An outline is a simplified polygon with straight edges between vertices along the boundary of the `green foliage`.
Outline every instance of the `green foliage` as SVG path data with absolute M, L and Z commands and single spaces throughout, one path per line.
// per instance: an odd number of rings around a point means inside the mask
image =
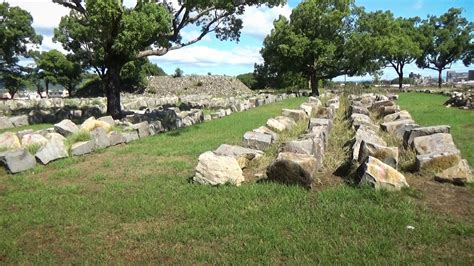
M 461 16 L 462 9 L 452 8 L 444 14 L 438 17 L 432 16 L 423 21 L 421 28 L 423 38 L 421 38 L 421 46 L 423 51 L 416 62 L 419 67 L 432 69 L 439 72 L 439 87 L 441 87 L 442 79 L 441 71 L 450 68 L 451 64 L 461 59 L 467 67 L 472 63 L 474 52 L 474 44 L 472 40 L 474 36 L 474 23 Z
M 85 130 L 79 130 L 79 131 L 67 137 L 65 143 L 69 150 L 71 146 L 75 143 L 80 142 L 87 141 L 91 139 L 91 136 L 89 132 Z
M 367 13 L 362 10 L 359 13 L 360 17 L 358 21 L 358 31 L 362 34 L 366 35 L 370 43 L 371 48 L 368 52 L 367 56 L 379 61 L 381 67 L 393 67 L 399 77 L 398 80 L 399 88 L 401 88 L 403 83 L 403 72 L 404 66 L 413 62 L 420 56 L 422 52 L 419 46 L 420 32 L 416 26 L 419 20 L 418 18 L 395 18 L 393 14 L 389 11 L 379 11 Z
M 367 40 L 355 33 L 353 22 L 356 8 L 352 5 L 352 1 L 306 0 L 299 4 L 292 12 L 290 19 L 281 16 L 274 23 L 274 28 L 264 41 L 264 46 L 261 52 L 265 65 L 258 68 L 269 77 L 277 77 L 289 72 L 302 75 L 309 80 L 313 94 L 319 94 L 318 87 L 319 80 L 328 79 L 345 74 L 350 76 L 364 74 L 369 70 L 370 62 L 364 55 L 364 51 L 368 49 Z
M 181 68 L 176 68 L 174 73 L 173 76 L 175 78 L 182 77 L 184 74 L 183 70 L 179 69 Z
M 257 89 L 256 84 L 257 86 L 257 81 L 254 75 L 254 73 L 244 73 L 246 74 L 241 74 L 236 76 L 236 78 L 246 85 L 248 88 L 253 89 Z
M 148 85 L 148 76 L 165 76 L 166 74 L 163 69 L 156 65 L 152 63 L 146 58 L 142 58 L 126 63 L 121 70 L 120 74 L 120 78 L 122 86 L 124 90 L 132 92 L 138 89 L 143 89 Z
M 26 78 L 22 67 L 17 64 L 20 56 L 28 56 L 28 45 L 41 43 L 42 37 L 36 34 L 34 29 L 31 25 L 33 21 L 32 16 L 26 11 L 18 7 L 10 7 L 8 3 L 0 3 L 0 71 L 1 79 L 3 79 L 5 87 L 9 92 L 12 98 L 24 83 Z

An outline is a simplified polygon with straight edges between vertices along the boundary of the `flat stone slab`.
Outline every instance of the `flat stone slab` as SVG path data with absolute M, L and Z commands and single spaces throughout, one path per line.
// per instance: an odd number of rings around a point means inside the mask
M 272 141 L 272 136 L 267 134 L 251 131 L 244 133 L 243 142 L 243 146 L 248 148 L 255 149 L 263 151 L 265 150 L 271 145 Z
M 394 114 L 389 114 L 383 117 L 384 122 L 390 122 L 398 120 L 408 120 L 412 119 L 412 118 L 408 111 L 404 110 L 401 110 L 401 111 L 393 113 Z
M 403 127 L 407 125 L 408 124 L 414 124 L 415 122 L 411 119 L 406 119 L 402 120 L 398 120 L 389 122 L 385 122 L 381 124 L 381 129 L 389 133 L 395 133 L 397 130 L 398 129 Z
M 278 134 L 269 128 L 265 126 L 260 126 L 262 127 L 257 128 L 252 131 L 256 132 L 266 134 L 271 136 L 272 138 L 272 142 L 276 140 L 278 140 Z
M 43 164 L 47 164 L 52 161 L 62 158 L 68 157 L 68 152 L 64 143 L 64 137 L 57 133 L 50 133 L 48 136 L 49 139 L 47 144 L 41 148 L 39 150 L 35 155 L 38 160 Z
M 449 152 L 458 151 L 452 137 L 450 133 L 435 133 L 435 134 L 417 137 L 415 137 L 413 142 L 414 144 L 415 151 L 420 155 L 435 153 Z
M 294 121 L 298 122 L 303 121 L 308 119 L 308 116 L 304 110 L 298 109 L 282 109 L 282 116 L 288 117 L 293 119 Z
M 399 155 L 399 151 L 397 147 L 389 147 L 372 143 L 362 140 L 360 147 L 359 153 L 358 162 L 361 163 L 365 162 L 369 156 L 373 157 L 392 167 L 393 168 L 397 169 L 398 167 Z
M 73 134 L 79 131 L 79 127 L 69 119 L 64 119 L 66 120 L 63 120 L 59 123 L 55 124 L 54 127 L 55 131 L 64 136 L 68 136 Z
M 14 116 L 9 118 L 10 122 L 14 125 L 14 127 L 26 126 L 29 125 L 28 116 L 26 115 L 21 115 L 17 116 Z
M 28 170 L 35 167 L 36 163 L 35 157 L 29 153 L 26 149 L 19 149 L 11 151 L 0 152 L 0 161 L 6 168 L 8 172 L 13 174 Z
M 429 153 L 416 156 L 416 164 L 417 170 L 430 169 L 439 169 L 443 170 L 449 168 L 458 163 L 461 159 L 460 153 L 459 149 L 454 151 L 438 152 Z
M 91 139 L 90 141 L 86 141 L 74 143 L 71 147 L 71 154 L 75 156 L 78 156 L 91 153 L 94 151 L 94 143 Z
M 360 152 L 360 148 L 362 141 L 371 142 L 369 143 L 376 144 L 382 146 L 387 146 L 386 142 L 374 132 L 370 130 L 366 130 L 358 129 L 354 138 L 354 142 L 352 146 L 353 157 L 352 155 L 353 162 L 354 161 L 358 161 L 359 156 Z
M 109 142 L 110 146 L 114 146 L 120 144 L 125 143 L 126 141 L 125 137 L 119 132 L 113 131 L 108 133 Z
M 124 136 L 126 144 L 127 143 L 128 143 L 132 141 L 140 139 L 139 138 L 139 136 L 137 131 L 132 131 L 128 132 L 123 132 L 122 135 Z
M 2 129 L 13 128 L 14 126 L 12 122 L 7 118 L 9 117 L 1 116 L 0 117 L 0 129 Z
M 405 187 L 409 187 L 408 183 L 403 175 L 395 169 L 379 160 L 373 157 L 369 156 L 363 164 L 358 168 L 357 172 L 360 179 L 359 185 L 367 185 L 377 190 L 382 189 L 392 191 L 396 191 L 400 190 Z
M 328 128 L 328 133 L 331 131 L 332 127 L 332 120 L 324 118 L 312 118 L 310 119 L 309 128 L 312 128 L 316 126 L 324 126 Z
M 259 150 L 247 148 L 239 146 L 234 145 L 222 144 L 214 151 L 215 154 L 221 156 L 229 156 L 235 158 L 241 168 L 242 169 L 246 167 L 251 160 L 257 159 L 263 156 L 263 152 Z
M 26 148 L 33 145 L 38 145 L 40 148 L 48 143 L 48 139 L 46 139 L 43 135 L 35 133 L 30 133 L 32 134 L 27 134 L 23 136 L 21 140 L 21 144 L 23 148 Z
M 100 149 L 105 148 L 110 146 L 110 141 L 107 133 L 105 129 L 103 128 L 96 128 L 90 132 L 92 141 L 94 142 L 94 149 Z
M 150 135 L 150 130 L 149 123 L 146 121 L 132 125 L 132 128 L 137 130 L 139 137 L 142 138 L 146 137 Z
M 474 182 L 474 177 L 473 179 L 472 171 L 466 159 L 463 160 L 460 160 L 459 163 L 437 174 L 436 174 L 434 179 L 439 182 L 447 182 L 452 183 L 456 185 L 467 185 L 465 184 Z
M 411 130 L 405 130 L 405 131 L 403 139 L 404 141 L 404 145 L 407 146 L 412 147 L 415 138 L 418 137 L 432 135 L 438 133 L 450 133 L 450 126 L 448 125 L 440 125 L 438 126 L 420 127 L 409 129 Z

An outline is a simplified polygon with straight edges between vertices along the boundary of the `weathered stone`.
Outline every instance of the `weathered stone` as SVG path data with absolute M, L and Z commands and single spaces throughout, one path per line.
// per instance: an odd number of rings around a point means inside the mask
M 378 110 L 381 108 L 379 107 L 391 106 L 395 105 L 393 101 L 389 100 L 383 100 L 379 101 L 373 102 L 372 107 L 371 105 L 372 110 Z
M 14 127 L 26 126 L 29 125 L 28 118 L 28 116 L 26 115 L 20 115 L 18 116 L 14 116 L 9 118 L 10 122 L 14 125 Z
M 71 154 L 75 156 L 77 156 L 87 154 L 93 152 L 94 148 L 94 141 L 90 140 L 88 141 L 78 142 L 73 144 L 71 147 Z
M 222 144 L 213 152 L 217 155 L 224 156 L 228 156 L 232 157 L 236 159 L 241 169 L 247 167 L 248 163 L 253 160 L 257 159 L 263 155 L 263 152 L 259 150 L 254 149 L 246 148 L 239 146 L 234 145 Z
M 278 139 L 278 134 L 267 127 L 266 126 L 262 126 L 258 128 L 253 130 L 255 132 L 261 133 L 269 135 L 273 136 L 272 137 L 272 141 L 274 141 Z
M 94 144 L 94 149 L 100 149 L 105 148 L 110 146 L 110 142 L 109 138 L 105 129 L 101 127 L 100 127 L 91 131 L 91 139 L 93 140 Z
M 446 125 L 439 125 L 441 126 L 420 127 L 405 131 L 403 139 L 404 141 L 404 145 L 412 147 L 413 146 L 413 142 L 416 137 L 432 135 L 432 134 L 441 133 L 449 133 L 450 131 L 450 126 Z
M 328 119 L 320 118 L 312 118 L 310 119 L 309 128 L 311 129 L 316 126 L 323 126 L 327 127 L 328 131 L 328 133 L 331 131 L 332 127 L 332 120 Z
M 3 150 L 10 150 L 17 149 L 21 147 L 20 141 L 18 137 L 15 133 L 10 132 L 6 132 L 2 134 L 0 134 L 0 151 Z
M 335 110 L 333 108 L 325 107 L 321 107 L 323 108 L 319 108 L 317 112 L 316 117 L 323 119 L 330 119 L 332 121 L 335 115 Z
M 359 157 L 360 150 L 360 146 L 363 140 L 364 141 L 369 142 L 375 144 L 382 145 L 380 146 L 385 146 L 387 145 L 385 141 L 380 137 L 375 134 L 375 132 L 368 130 L 364 130 L 358 129 L 354 138 L 354 143 L 352 147 L 353 155 L 352 157 L 353 161 L 357 161 Z
M 139 136 L 137 131 L 131 131 L 129 132 L 123 132 L 122 134 L 125 139 L 125 142 L 128 143 L 132 141 L 140 139 L 139 138 Z
M 0 161 L 6 168 L 9 173 L 16 173 L 20 172 L 25 171 L 34 167 L 35 167 L 36 163 L 35 157 L 29 153 L 26 149 L 19 149 L 11 151 L 0 152 Z
M 14 127 L 13 123 L 7 118 L 9 117 L 1 116 L 0 117 L 0 129 L 5 129 Z
M 112 126 L 107 122 L 99 120 L 97 120 L 93 117 L 90 117 L 81 124 L 81 129 L 85 130 L 89 132 L 90 132 L 98 128 L 102 128 L 107 132 L 111 130 Z
M 395 136 L 397 139 L 402 140 L 403 140 L 404 135 L 406 131 L 410 131 L 413 129 L 421 127 L 418 124 L 414 123 L 409 123 L 411 124 L 406 124 L 402 125 L 395 130 L 391 135 Z
M 265 151 L 271 144 L 272 142 L 272 136 L 267 134 L 251 131 L 244 133 L 243 142 L 243 146 L 249 148 Z
M 369 110 L 365 107 L 363 106 L 351 105 L 350 110 L 351 108 L 351 113 L 353 114 L 357 113 L 358 114 L 362 114 L 367 116 L 371 115 L 370 114 Z
M 369 142 L 362 140 L 360 147 L 358 161 L 360 163 L 364 163 L 369 156 L 376 158 L 388 165 L 396 169 L 398 168 L 398 160 L 399 152 L 397 147 L 388 147 Z
M 416 156 L 416 164 L 417 170 L 421 170 L 426 169 L 441 171 L 445 169 L 449 168 L 457 164 L 461 160 L 460 151 L 456 149 L 455 151 L 437 152 L 419 155 Z
M 23 137 L 23 136 L 34 133 L 34 130 L 30 129 L 24 129 L 26 130 L 19 131 L 16 133 L 19 139 L 21 140 Z M 42 135 L 44 134 L 41 134 L 41 131 L 39 131 L 35 133 Z
M 397 120 L 408 120 L 412 119 L 412 118 L 408 111 L 404 110 L 401 110 L 403 111 L 393 113 L 391 114 L 385 115 L 383 119 L 385 123 L 386 122 L 391 122 Z
M 316 137 L 310 137 L 312 138 L 307 138 L 296 140 L 286 142 L 281 148 L 281 152 L 297 153 L 301 154 L 305 154 L 313 156 L 317 160 L 316 167 L 322 167 L 322 161 L 324 153 L 324 139 Z
M 307 188 L 311 188 L 314 180 L 314 174 L 317 169 L 317 162 L 315 158 L 311 155 L 286 152 L 280 152 L 276 160 L 267 168 L 267 175 L 268 179 L 285 184 L 290 185 L 299 185 L 303 186 Z
M 300 105 L 300 109 L 304 110 L 308 117 L 312 117 L 313 116 L 317 113 L 318 109 L 321 105 L 316 104 L 318 103 L 314 103 L 306 102 L 308 103 L 303 103 Z
M 59 123 L 55 124 L 54 127 L 55 131 L 64 136 L 68 136 L 73 134 L 79 131 L 79 127 L 70 120 L 66 119 L 64 120 L 63 120 Z
M 282 132 L 282 131 L 286 130 L 286 129 L 285 125 L 276 119 L 275 118 L 271 118 L 267 120 L 266 126 L 273 130 L 278 132 Z
M 114 146 L 120 144 L 125 143 L 126 141 L 125 137 L 119 132 L 113 131 L 111 132 L 109 132 L 108 135 L 110 146 Z
M 137 130 L 139 137 L 142 138 L 146 137 L 150 135 L 150 130 L 149 123 L 146 121 L 132 125 L 132 128 Z
M 210 151 L 200 154 L 198 164 L 196 168 L 196 173 L 193 179 L 196 183 L 211 185 L 215 186 L 216 185 L 230 184 L 240 186 L 244 179 L 242 171 L 236 159 L 232 157 L 226 156 L 220 156 Z
M 383 189 L 391 191 L 395 191 L 400 190 L 404 187 L 409 187 L 404 176 L 399 172 L 395 169 L 379 160 L 376 158 L 369 156 L 363 164 L 359 167 L 357 171 L 360 178 L 359 185 L 368 185 L 372 187 L 377 190 Z
M 474 181 L 471 169 L 468 164 L 467 160 L 463 159 L 465 160 L 460 160 L 458 164 L 451 167 L 435 175 L 435 180 L 441 182 L 449 182 L 458 185 L 464 185 L 467 183 L 471 183 Z
M 27 148 L 28 146 L 37 145 L 40 147 L 41 147 L 47 144 L 48 142 L 48 141 L 45 137 L 40 134 L 37 134 L 33 133 L 31 134 L 27 134 L 23 136 L 21 140 L 21 144 L 23 148 Z
M 35 155 L 36 157 L 41 163 L 46 164 L 54 160 L 62 158 L 68 157 L 68 153 L 66 147 L 64 143 L 64 137 L 59 134 L 55 133 L 50 133 L 48 136 L 48 142 L 46 145 L 39 149 L 39 150 Z
M 116 126 L 115 125 L 115 121 L 112 116 L 104 116 L 97 119 L 98 120 L 104 122 L 105 122 L 111 126 L 112 127 Z
M 293 120 L 297 122 L 307 120 L 308 118 L 308 116 L 304 110 L 299 109 L 282 109 L 282 116 L 288 117 L 293 119 Z
M 417 153 L 417 154 L 421 155 L 442 152 L 446 152 L 457 151 L 456 145 L 455 145 L 451 134 L 447 133 L 438 133 L 434 134 L 425 136 L 421 136 L 414 138 L 414 147 Z
M 402 120 L 398 120 L 389 122 L 385 122 L 381 124 L 381 129 L 389 133 L 395 133 L 399 128 L 403 127 L 408 124 L 414 124 L 414 121 L 410 119 L 406 119 Z

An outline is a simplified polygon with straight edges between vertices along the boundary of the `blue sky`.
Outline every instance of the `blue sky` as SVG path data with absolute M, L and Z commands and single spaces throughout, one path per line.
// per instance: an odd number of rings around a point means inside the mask
M 206 36 L 203 40 L 191 46 L 170 52 L 164 56 L 151 58 L 152 62 L 156 63 L 168 73 L 173 73 L 175 68 L 179 67 L 187 74 L 205 74 L 209 72 L 216 74 L 236 75 L 241 73 L 252 72 L 254 63 L 262 63 L 259 53 L 264 37 L 271 31 L 272 21 L 280 15 L 289 16 L 292 8 L 298 5 L 301 1 L 290 0 L 285 6 L 270 9 L 265 7 L 259 8 L 248 8 L 242 18 L 245 23 L 239 43 L 218 41 L 211 35 Z M 427 15 L 440 15 L 452 7 L 459 7 L 464 9 L 463 15 L 474 22 L 474 0 L 356 0 L 356 4 L 365 7 L 367 11 L 384 10 L 389 10 L 397 16 L 407 17 L 418 16 L 425 19 Z M 68 11 L 50 0 L 0 0 L 23 8 L 32 13 L 34 20 L 34 25 L 38 33 L 45 35 L 41 50 L 61 49 L 60 45 L 52 42 L 52 36 L 53 28 L 58 25 L 60 17 Z M 418 69 L 415 65 L 409 65 L 404 68 L 405 73 L 415 72 L 427 75 L 436 76 L 435 71 Z M 182 33 L 185 40 L 191 38 L 198 33 L 198 29 L 188 29 Z M 392 78 L 396 77 L 395 71 L 387 67 L 384 71 L 383 78 Z M 452 70 L 463 71 L 468 69 L 460 62 L 452 65 Z M 361 77 L 346 78 L 350 80 L 371 79 L 367 76 Z M 135 0 L 123 0 L 128 5 L 134 4 Z M 343 81 L 344 77 L 339 77 L 335 79 Z

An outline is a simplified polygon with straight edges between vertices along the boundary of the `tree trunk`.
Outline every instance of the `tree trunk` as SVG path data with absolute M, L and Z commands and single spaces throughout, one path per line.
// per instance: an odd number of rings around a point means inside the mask
M 49 81 L 47 80 L 45 80 L 45 88 L 46 98 L 49 98 Z
M 319 80 L 316 76 L 316 74 L 317 73 L 313 72 L 311 73 L 310 74 L 310 80 L 311 96 L 319 96 Z
M 400 70 L 399 75 L 399 90 L 402 90 L 403 86 L 403 72 L 404 71 Z
M 37 85 L 37 92 L 41 100 L 43 98 L 42 95 L 42 91 L 41 84 L 37 83 L 39 84 L 35 84 Z
M 120 97 L 121 88 L 120 83 L 120 71 L 123 65 L 117 64 L 112 64 L 108 69 L 103 81 L 107 99 L 107 114 L 111 115 L 114 119 L 118 119 L 122 118 L 122 114 Z
M 441 88 L 442 84 L 442 70 L 440 69 L 437 71 L 439 72 L 438 75 L 438 87 Z

